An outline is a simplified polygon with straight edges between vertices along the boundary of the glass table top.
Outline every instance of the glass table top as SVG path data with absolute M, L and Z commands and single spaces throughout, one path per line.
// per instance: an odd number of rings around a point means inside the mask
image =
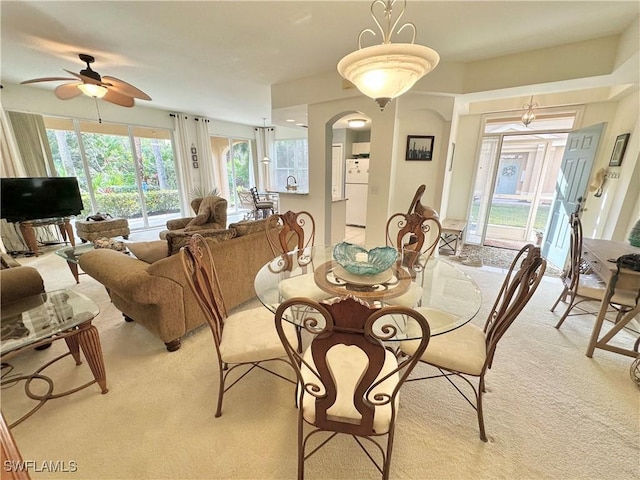
M 3 305 L 1 312 L 0 354 L 5 354 L 68 330 L 92 319 L 99 313 L 98 305 L 86 296 L 71 290 L 66 289 L 43 293 Z
M 432 258 L 418 271 L 412 271 L 397 262 L 385 275 L 374 278 L 368 276 L 350 275 L 339 266 L 333 257 L 334 245 L 312 247 L 279 256 L 263 266 L 256 275 L 254 284 L 257 296 L 264 305 L 274 312 L 283 300 L 283 286 L 293 282 L 319 289 L 326 294 L 325 300 L 351 295 L 373 306 L 391 305 L 411 294 L 417 294 L 424 314 L 430 325 L 432 336 L 448 332 L 470 321 L 477 313 L 481 305 L 481 294 L 477 284 L 455 265 L 441 258 Z M 412 339 L 416 330 L 409 323 L 400 325 L 394 340 Z
M 67 261 L 77 264 L 81 255 L 85 253 L 94 249 L 95 247 L 93 243 L 79 244 L 81 245 L 63 247 L 55 252 L 55 254 L 63 258 Z

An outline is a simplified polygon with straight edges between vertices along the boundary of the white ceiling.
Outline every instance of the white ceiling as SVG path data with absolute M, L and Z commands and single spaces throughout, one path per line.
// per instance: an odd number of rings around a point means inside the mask
M 1 83 L 17 83 L 32 78 L 67 75 L 63 69 L 78 71 L 84 66 L 77 57 L 77 53 L 89 53 L 97 58 L 93 68 L 100 73 L 125 80 L 149 94 L 153 100 L 139 103 L 146 106 L 250 125 L 263 125 L 263 118 L 271 122 L 270 85 L 336 70 L 337 61 L 357 47 L 358 34 L 364 28 L 375 27 L 369 13 L 370 1 L 137 1 L 55 1 L 33 2 L 1 0 L 0 4 L 1 34 Z M 639 1 L 467 1 L 428 1 L 409 0 L 403 20 L 415 23 L 417 30 L 416 42 L 438 50 L 442 62 L 465 62 L 620 33 L 639 15 Z M 54 89 L 60 82 L 48 82 L 27 87 Z

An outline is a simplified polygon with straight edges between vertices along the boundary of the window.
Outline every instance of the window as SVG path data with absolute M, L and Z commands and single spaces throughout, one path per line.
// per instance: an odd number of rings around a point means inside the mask
M 287 177 L 291 176 L 295 177 L 298 186 L 298 190 L 307 192 L 309 188 L 308 181 L 309 170 L 308 163 L 308 143 L 307 139 L 288 139 L 284 140 L 275 140 L 275 164 L 272 173 L 272 184 L 276 190 L 285 190 L 287 183 Z
M 62 118 L 44 117 L 48 139 L 57 172 L 62 176 L 74 176 L 78 179 L 84 206 L 83 216 L 98 212 L 129 219 L 132 228 L 155 227 L 164 225 L 167 219 L 179 216 L 180 206 L 171 136 L 171 131 L 118 124 L 99 123 Z

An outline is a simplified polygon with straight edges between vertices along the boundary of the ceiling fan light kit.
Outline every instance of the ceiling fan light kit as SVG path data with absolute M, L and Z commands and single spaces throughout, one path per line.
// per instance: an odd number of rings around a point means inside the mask
M 141 90 L 126 82 L 117 78 L 109 76 L 102 76 L 89 66 L 96 61 L 93 56 L 85 54 L 79 54 L 79 59 L 86 63 L 86 67 L 77 73 L 64 69 L 74 78 L 64 77 L 50 77 L 33 79 L 21 82 L 22 84 L 26 84 L 50 81 L 71 81 L 74 83 L 69 83 L 58 86 L 54 92 L 59 99 L 66 100 L 70 99 L 82 94 L 95 99 L 100 98 L 114 104 L 126 107 L 132 107 L 135 103 L 134 98 L 145 100 L 152 100 L 149 96 Z
M 399 22 L 404 13 L 406 6 L 406 0 L 402 0 L 402 7 L 398 15 L 394 19 L 393 8 L 397 0 L 376 0 L 371 4 L 370 11 L 371 15 L 382 35 L 383 44 L 363 48 L 361 43 L 364 33 L 376 35 L 372 29 L 365 29 L 361 31 L 358 39 L 359 49 L 347 55 L 338 63 L 337 67 L 339 74 L 355 85 L 359 91 L 376 101 L 382 111 L 390 101 L 406 92 L 421 78 L 433 70 L 439 62 L 439 54 L 431 48 L 415 44 L 416 29 L 414 23 L 405 23 L 396 31 Z M 411 43 L 391 43 L 391 36 L 400 33 L 404 28 L 410 28 L 413 32 Z M 376 6 L 382 6 L 384 19 L 381 23 L 376 16 L 375 10 Z
M 105 96 L 108 90 L 107 88 L 100 85 L 87 83 L 81 83 L 76 86 L 86 95 L 95 98 L 101 98 Z

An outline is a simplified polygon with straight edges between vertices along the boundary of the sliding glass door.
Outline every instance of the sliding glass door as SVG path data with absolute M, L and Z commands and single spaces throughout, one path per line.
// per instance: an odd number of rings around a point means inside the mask
M 83 217 L 93 213 L 108 213 L 115 217 L 127 218 L 132 229 L 164 226 L 167 219 L 180 216 L 180 206 L 171 133 L 167 130 L 45 117 L 48 138 L 57 172 L 61 176 L 76 176 L 79 181 L 84 206 Z

